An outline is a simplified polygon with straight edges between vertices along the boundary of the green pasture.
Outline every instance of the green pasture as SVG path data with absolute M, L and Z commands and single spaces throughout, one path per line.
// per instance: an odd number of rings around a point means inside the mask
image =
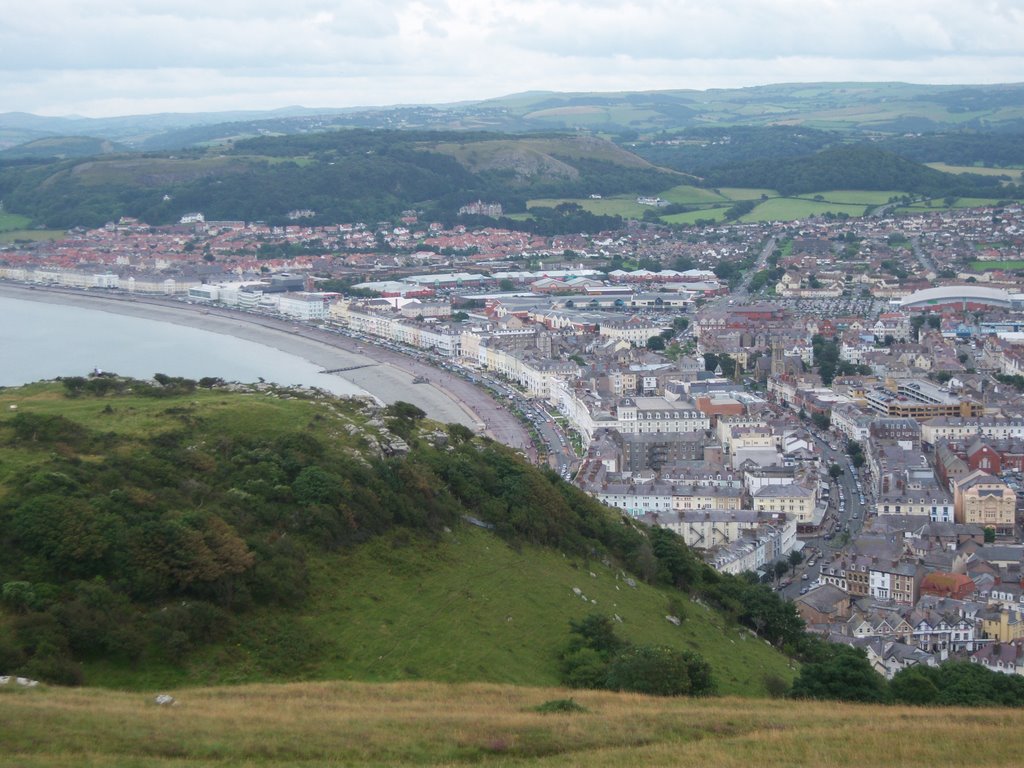
M 764 196 L 769 198 L 778 197 L 779 193 L 775 190 L 769 189 L 721 187 L 717 190 L 723 197 L 729 200 L 734 201 L 756 200 Z
M 26 230 L 15 230 L 0 232 L 0 243 L 7 243 L 23 241 L 35 241 L 56 240 L 64 238 L 66 234 L 65 230 L 41 230 L 30 229 Z
M 669 224 L 695 224 L 699 219 L 712 220 L 718 222 L 723 220 L 726 212 L 728 209 L 726 205 L 722 207 L 708 208 L 695 211 L 669 215 L 661 217 L 662 221 Z
M 988 260 L 984 261 L 977 261 L 971 262 L 970 267 L 971 271 L 980 272 L 1002 270 L 1020 270 L 1024 269 L 1024 260 L 1009 260 L 991 261 Z
M 719 194 L 711 190 L 701 188 L 690 185 L 680 185 L 661 192 L 658 196 L 670 203 L 687 204 L 721 203 L 727 196 L 723 194 Z
M 646 210 L 659 210 L 652 206 L 646 206 L 636 203 L 636 195 L 621 195 L 612 197 L 603 197 L 599 199 L 582 198 L 540 199 L 528 200 L 527 209 L 545 207 L 553 208 L 564 203 L 575 203 L 585 210 L 596 215 L 622 216 L 624 218 L 642 218 Z
M 1021 183 L 1024 178 L 1024 171 L 1018 168 L 1010 168 L 975 166 L 951 165 L 939 162 L 933 162 L 924 164 L 938 171 L 954 174 L 970 173 L 985 176 L 1008 176 L 1013 183 Z
M 811 200 L 820 196 L 824 202 L 854 205 L 884 205 L 892 198 L 902 196 L 906 192 L 894 191 L 848 190 L 831 190 L 829 191 L 816 192 L 795 196 L 800 199 Z
M 754 222 L 774 220 L 795 220 L 828 213 L 846 213 L 852 217 L 858 217 L 864 215 L 867 205 L 854 205 L 815 201 L 799 198 L 771 198 L 757 206 L 754 210 L 740 218 L 740 222 Z
M 0 233 L 11 231 L 22 230 L 27 228 L 31 222 L 29 218 L 23 215 L 5 212 L 0 211 Z

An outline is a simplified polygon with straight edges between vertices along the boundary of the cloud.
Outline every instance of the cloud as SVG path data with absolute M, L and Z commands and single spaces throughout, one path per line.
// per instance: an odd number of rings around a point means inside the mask
M 774 82 L 848 80 L 899 80 L 917 82 L 994 82 L 1019 79 L 1024 65 L 1018 42 L 1024 38 L 1024 12 L 1018 2 L 994 0 L 955 3 L 812 0 L 735 0 L 727 4 L 695 0 L 300 0 L 285 3 L 262 0 L 137 0 L 128 4 L 94 0 L 7 0 L 0 35 L 0 106 L 51 114 L 75 112 L 93 115 L 149 111 L 263 108 L 299 103 L 315 106 L 342 106 L 477 99 L 530 89 L 587 90 L 726 87 Z

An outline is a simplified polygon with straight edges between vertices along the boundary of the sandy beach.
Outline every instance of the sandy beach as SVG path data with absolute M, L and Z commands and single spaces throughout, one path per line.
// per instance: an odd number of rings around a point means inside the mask
M 247 340 L 303 358 L 327 370 L 343 368 L 350 369 L 336 374 L 386 403 L 402 400 L 416 404 L 433 419 L 444 422 L 456 422 L 487 433 L 503 443 L 531 452 L 526 433 L 518 421 L 483 392 L 462 379 L 405 355 L 369 345 L 361 345 L 348 337 L 274 317 L 244 313 L 222 308 L 191 305 L 165 298 L 131 296 L 120 293 L 74 291 L 0 283 L 0 295 L 11 298 L 61 304 L 188 326 Z M 427 376 L 429 383 L 412 383 L 416 376 Z

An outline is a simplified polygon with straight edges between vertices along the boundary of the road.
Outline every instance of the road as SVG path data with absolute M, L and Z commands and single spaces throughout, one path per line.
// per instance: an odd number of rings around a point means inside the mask
M 809 588 L 819 578 L 822 559 L 821 554 L 827 555 L 843 547 L 847 540 L 856 537 L 862 529 L 865 517 L 871 503 L 870 493 L 861 474 L 862 470 L 854 470 L 850 465 L 850 458 L 844 451 L 831 449 L 830 443 L 841 448 L 843 439 L 827 433 L 817 436 L 825 467 L 836 463 L 843 469 L 843 473 L 831 486 L 829 503 L 822 536 L 802 538 L 805 544 L 805 553 L 812 550 L 817 553 L 809 557 L 796 569 L 795 577 L 790 585 L 780 590 L 781 595 L 791 600 L 800 595 L 802 588 Z M 859 476 L 864 490 L 865 504 L 860 503 L 860 494 L 856 485 Z M 815 561 L 813 568 L 806 564 L 811 560 Z M 806 572 L 808 579 L 801 578 Z
M 749 298 L 749 286 L 751 281 L 756 273 L 766 268 L 767 261 L 775 249 L 776 245 L 776 238 L 771 237 L 763 247 L 754 265 L 745 272 L 739 284 L 729 294 L 718 297 L 710 303 L 716 307 L 734 304 L 738 305 L 746 302 Z

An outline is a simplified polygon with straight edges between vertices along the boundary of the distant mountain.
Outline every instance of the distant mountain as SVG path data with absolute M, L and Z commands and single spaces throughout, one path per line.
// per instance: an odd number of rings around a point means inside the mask
M 129 116 L 111 118 L 45 117 L 15 113 L 0 114 L 0 149 L 44 136 L 90 135 L 108 139 L 141 149 L 174 149 L 269 133 L 296 134 L 346 128 L 523 131 L 596 131 L 628 137 L 677 132 L 687 128 L 788 125 L 860 134 L 890 134 L 962 131 L 1024 131 L 1024 84 L 972 85 L 928 85 L 850 82 L 846 83 L 795 83 L 732 89 L 591 93 L 526 92 L 487 100 L 445 104 L 339 108 L 289 107 L 275 110 Z

